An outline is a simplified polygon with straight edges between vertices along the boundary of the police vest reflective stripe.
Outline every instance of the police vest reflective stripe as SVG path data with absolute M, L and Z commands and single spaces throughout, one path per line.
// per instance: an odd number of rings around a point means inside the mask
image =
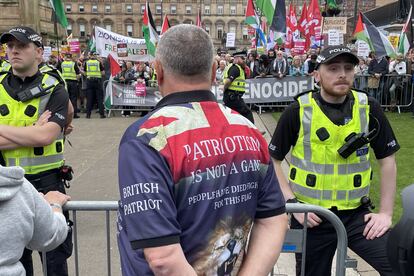
M 232 64 L 235 66 L 239 69 L 239 76 L 231 82 L 230 86 L 227 88 L 230 90 L 236 91 L 244 93 L 245 91 L 245 83 L 246 85 L 245 78 L 245 73 L 241 66 L 237 64 Z M 225 70 L 223 76 L 224 79 L 228 79 L 228 72 L 232 66 L 228 66 Z
M 60 71 L 50 65 L 46 64 L 45 64 L 39 68 L 39 71 L 42 73 L 49 73 L 53 74 L 60 79 L 57 79 L 62 83 L 64 84 L 66 91 L 67 89 L 67 85 L 65 80 L 62 75 Z
M 2 72 L 7 72 L 11 70 L 11 64 L 6 61 L 3 61 L 1 65 L 0 70 Z
M 63 133 L 61 133 L 54 142 L 49 145 L 42 147 L 21 147 L 16 149 L 2 150 L 3 157 L 7 166 L 22 166 L 25 170 L 26 174 L 37 174 L 44 171 L 61 167 L 64 163 L 63 154 L 64 150 Z M 11 97 L 4 87 L 3 82 L 7 74 L 0 76 L 0 102 L 7 107 L 8 112 L 0 116 L 0 124 L 21 127 L 34 124 L 45 110 L 51 95 L 54 92 L 55 88 L 49 90 L 49 93 L 40 97 L 29 100 L 25 102 L 16 101 Z M 59 83 L 58 79 L 48 74 L 43 74 L 41 86 L 45 88 L 53 85 L 56 87 Z
M 75 80 L 76 82 L 77 78 L 75 68 L 75 62 L 71 61 L 63 61 L 61 65 L 62 71 L 62 75 L 65 80 Z
M 87 78 L 101 78 L 102 76 L 101 74 L 100 65 L 99 61 L 95 60 L 88 60 L 86 63 L 86 74 Z
M 352 133 L 368 133 L 369 121 L 369 108 L 367 96 L 363 93 L 352 91 L 354 102 L 352 110 L 352 119 L 344 125 L 338 126 L 331 122 L 318 105 L 311 93 L 304 94 L 298 98 L 300 107 L 299 111 L 301 123 L 298 140 L 293 148 L 290 168 L 289 181 L 292 189 L 298 199 L 303 202 L 329 208 L 335 206 L 340 210 L 353 209 L 359 206 L 361 197 L 368 195 L 370 185 L 371 169 L 369 159 L 369 146 L 363 146 L 346 159 L 342 158 L 337 151 L 345 142 L 345 138 Z M 329 134 L 328 139 L 321 141 L 316 131 L 324 127 Z

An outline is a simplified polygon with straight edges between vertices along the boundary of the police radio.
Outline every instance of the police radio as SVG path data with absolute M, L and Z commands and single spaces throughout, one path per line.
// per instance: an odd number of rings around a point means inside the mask
M 51 85 L 47 87 L 43 88 L 42 85 L 39 85 L 34 87 L 26 89 L 18 93 L 17 92 L 18 99 L 22 102 L 26 102 L 34 98 L 37 98 L 42 96 L 48 94 L 50 89 L 51 89 L 56 85 Z
M 341 146 L 338 150 L 338 153 L 345 159 L 347 158 L 354 152 L 358 149 L 367 144 L 371 141 L 373 137 L 372 137 L 376 130 L 374 127 L 368 134 L 362 133 L 358 133 L 358 134 L 354 132 L 349 135 L 345 138 L 345 144 Z

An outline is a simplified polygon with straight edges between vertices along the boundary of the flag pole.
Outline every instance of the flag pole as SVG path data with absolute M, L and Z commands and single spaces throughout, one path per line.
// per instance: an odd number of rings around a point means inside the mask
M 58 33 L 57 20 L 57 16 L 54 10 L 52 10 L 53 14 L 54 28 L 55 41 L 57 49 L 58 56 L 57 59 L 58 57 L 58 61 L 60 56 L 59 45 Z
M 161 17 L 161 30 L 162 29 L 163 23 L 164 25 L 163 10 L 163 0 L 161 0 L 161 14 L 160 12 Z M 162 31 L 162 30 L 159 32 L 161 33 Z

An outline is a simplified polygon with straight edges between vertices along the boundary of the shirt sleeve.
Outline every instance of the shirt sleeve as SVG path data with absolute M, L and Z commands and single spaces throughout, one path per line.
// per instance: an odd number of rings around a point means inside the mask
M 282 214 L 286 212 L 285 205 L 285 201 L 282 193 L 280 187 L 279 183 L 276 177 L 272 161 L 270 160 L 265 178 L 264 179 L 259 188 L 258 201 L 255 218 L 257 219 L 270 217 L 275 216 Z
M 391 126 L 380 105 L 375 99 L 369 97 L 370 113 L 370 118 L 369 129 L 370 131 L 375 128 L 377 131 L 377 133 L 370 143 L 370 145 L 374 151 L 375 155 L 377 159 L 382 159 L 387 157 L 398 151 L 400 147 Z
M 67 120 L 68 109 L 68 105 L 69 97 L 67 92 L 63 85 L 59 84 L 52 93 L 48 103 L 45 109 L 51 111 L 52 115 L 49 120 L 49 122 L 54 122 L 58 124 L 63 129 L 65 125 Z
M 239 70 L 237 66 L 232 66 L 229 68 L 228 77 L 231 81 L 232 81 L 237 78 L 240 74 Z
M 57 212 L 53 212 L 47 201 L 40 196 L 33 186 L 25 179 L 24 189 L 33 196 L 35 218 L 34 216 L 33 234 L 32 238 L 28 244 L 27 247 L 33 250 L 44 251 L 50 251 L 58 246 L 66 239 L 68 232 L 68 227 L 65 218 L 62 213 Z
M 163 157 L 154 149 L 139 137 L 131 137 L 130 139 L 124 140 L 121 144 L 119 152 L 119 186 L 121 198 L 120 201 L 120 210 L 123 222 L 126 228 L 127 235 L 133 249 L 137 249 L 179 243 L 179 237 L 181 233 L 180 227 L 177 219 L 177 211 L 173 197 L 173 180 L 168 165 Z
M 272 137 L 271 141 L 269 145 L 269 151 L 271 156 L 277 160 L 282 161 L 290 150 L 292 146 L 296 144 L 300 127 L 299 108 L 299 104 L 295 101 L 284 111 L 278 121 L 276 129 Z

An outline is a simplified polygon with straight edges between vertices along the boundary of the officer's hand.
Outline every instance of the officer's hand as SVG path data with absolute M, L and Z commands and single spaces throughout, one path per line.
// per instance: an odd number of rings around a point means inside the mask
M 71 197 L 67 195 L 57 191 L 51 191 L 44 195 L 44 199 L 50 204 L 52 203 L 56 203 L 62 206 L 68 201 L 72 198 Z
M 318 226 L 322 221 L 315 213 L 309 212 L 307 215 L 307 227 L 312 228 Z M 298 222 L 304 226 L 305 216 L 305 214 L 303 213 L 293 213 L 293 215 Z
M 376 238 L 380 237 L 388 231 L 392 224 L 392 217 L 389 215 L 382 213 L 369 213 L 364 216 L 364 221 L 367 222 L 366 226 L 363 232 L 363 234 L 366 238 L 368 240 L 372 240 Z
M 37 126 L 42 126 L 46 124 L 51 116 L 51 111 L 47 110 L 45 112 L 41 114 L 41 115 L 37 121 L 34 125 Z

